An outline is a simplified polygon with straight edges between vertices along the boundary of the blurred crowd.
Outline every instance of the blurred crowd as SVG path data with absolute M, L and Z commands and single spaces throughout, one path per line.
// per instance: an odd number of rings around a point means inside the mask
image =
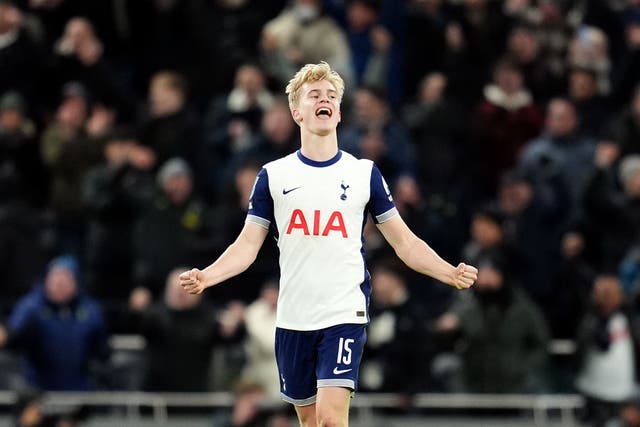
M 479 279 L 472 291 L 460 294 L 400 267 L 370 221 L 365 228 L 367 258 L 374 277 L 371 322 L 361 375 L 361 390 L 408 393 L 423 391 L 542 392 L 576 390 L 588 397 L 588 416 L 603 426 L 636 398 L 640 294 L 640 2 L 634 0 L 69 0 L 0 0 L 0 333 L 0 363 L 14 353 L 23 356 L 24 374 L 18 379 L 0 375 L 3 388 L 20 381 L 44 390 L 125 389 L 203 391 L 224 383 L 252 397 L 278 395 L 272 347 L 278 271 L 276 243 L 268 240 L 250 271 L 200 296 L 188 296 L 177 287 L 176 271 L 209 264 L 232 242 L 242 226 L 255 177 L 262 164 L 298 149 L 300 137 L 282 90 L 301 64 L 326 60 L 348 83 L 338 132 L 340 148 L 377 163 L 407 224 L 448 260 L 478 265 Z M 140 375 L 117 375 L 110 335 L 140 333 L 147 341 Z M 558 364 L 548 350 L 553 339 L 567 339 L 576 344 L 571 361 Z M 222 361 L 212 368 L 211 353 L 221 348 Z

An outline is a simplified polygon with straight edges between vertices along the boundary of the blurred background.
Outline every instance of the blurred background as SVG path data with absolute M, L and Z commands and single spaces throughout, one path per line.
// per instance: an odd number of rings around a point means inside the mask
M 267 240 L 256 263 L 245 273 L 199 296 L 184 294 L 177 283 L 177 271 L 208 265 L 232 242 L 242 227 L 252 186 L 262 164 L 298 149 L 300 133 L 291 118 L 283 88 L 300 65 L 325 60 L 347 80 L 339 137 L 341 148 L 378 164 L 408 225 L 446 259 L 478 265 L 480 278 L 472 291 L 459 293 L 404 268 L 369 221 L 365 228 L 367 261 L 374 278 L 369 338 L 361 369 L 360 389 L 352 404 L 355 426 L 520 426 L 547 425 L 640 426 L 640 401 L 637 394 L 640 272 L 640 1 L 625 0 L 0 0 L 0 424 L 24 426 L 296 426 L 291 408 L 279 404 L 273 345 L 278 284 L 277 247 Z

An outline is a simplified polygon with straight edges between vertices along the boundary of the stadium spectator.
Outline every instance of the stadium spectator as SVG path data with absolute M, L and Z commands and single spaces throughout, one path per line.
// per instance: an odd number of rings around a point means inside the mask
M 608 95 L 611 90 L 610 74 L 611 70 L 611 60 L 609 56 L 609 43 L 607 35 L 599 28 L 585 25 L 579 28 L 570 41 L 569 45 L 567 62 L 570 67 L 575 67 L 586 68 L 592 70 L 596 76 L 597 84 L 597 92 L 602 95 Z
M 374 161 L 390 182 L 405 174 L 413 175 L 415 171 L 415 159 L 409 135 L 406 129 L 394 115 L 383 91 L 378 88 L 366 86 L 362 86 L 356 90 L 348 124 L 339 127 L 339 139 L 342 148 L 356 156 Z
M 200 120 L 198 116 L 188 103 L 188 91 L 187 82 L 183 75 L 173 71 L 164 70 L 154 73 L 149 82 L 146 117 L 141 120 L 139 138 L 140 143 L 152 149 L 156 157 L 158 166 L 162 165 L 171 158 L 180 157 L 187 161 L 193 172 L 193 179 L 198 192 L 209 191 L 211 183 L 207 176 L 208 158 L 203 147 Z
M 600 258 L 600 268 L 607 269 L 616 269 L 628 249 L 640 239 L 640 154 L 629 155 L 623 158 L 618 169 L 618 179 L 622 189 L 618 189 L 615 182 L 615 169 L 613 165 L 618 153 L 617 148 L 613 147 L 614 152 L 609 156 L 605 154 L 606 146 L 600 145 L 596 157 L 597 170 L 590 181 L 585 196 L 585 211 L 591 221 L 596 224 L 594 241 L 598 243 Z
M 285 85 L 300 66 L 309 63 L 316 63 L 323 60 L 328 62 L 347 82 L 354 82 L 354 76 L 349 45 L 343 31 L 334 20 L 324 14 L 322 0 L 294 0 L 289 7 L 285 9 L 275 18 L 267 23 L 263 30 L 261 42 L 262 56 L 268 73 L 276 79 L 281 85 Z
M 94 101 L 118 110 L 121 116 L 130 118 L 133 114 L 134 107 L 123 83 L 106 59 L 104 53 L 104 45 L 97 35 L 91 22 L 84 18 L 74 17 L 67 22 L 63 35 L 55 42 L 52 63 L 47 71 L 48 91 L 52 89 L 56 91 L 66 82 L 71 80 L 80 82 L 92 96 Z M 57 92 L 49 93 L 54 98 Z
M 636 5 L 631 2 L 627 2 L 626 8 L 622 12 L 622 19 L 623 25 L 617 28 L 623 27 L 624 33 L 624 42 L 619 45 L 624 48 L 623 52 L 615 65 L 612 78 L 613 91 L 612 98 L 619 104 L 628 103 L 635 88 L 639 82 L 638 75 L 640 75 L 640 13 Z
M 223 336 L 231 337 L 238 332 L 242 319 L 238 318 L 233 325 L 228 324 L 224 330 L 218 319 L 218 313 L 202 303 L 202 296 L 186 294 L 179 285 L 178 276 L 180 269 L 172 269 L 166 277 L 166 283 L 163 296 L 157 304 L 153 304 L 152 294 L 145 288 L 136 288 L 131 293 L 129 301 L 129 319 L 131 330 L 142 334 L 147 340 L 145 369 L 143 389 L 149 391 L 176 391 L 193 392 L 209 390 L 210 370 L 210 363 L 214 346 L 220 343 Z
M 256 145 L 255 139 L 260 130 L 261 122 L 266 111 L 270 108 L 274 101 L 273 96 L 266 86 L 266 77 L 261 68 L 253 64 L 246 63 L 238 67 L 235 73 L 234 86 L 228 93 L 215 97 L 211 102 L 203 121 L 205 143 L 207 151 L 210 152 L 217 167 L 210 171 L 212 181 L 217 183 L 217 190 L 220 191 L 221 183 L 227 176 L 221 172 L 224 168 L 227 161 L 236 156 L 241 156 Z
M 39 268 L 43 263 L 42 255 L 41 234 L 45 226 L 40 210 L 46 206 L 47 192 L 46 174 L 40 156 L 38 141 L 38 130 L 35 124 L 27 115 L 27 103 L 23 96 L 13 90 L 0 96 L 0 249 L 0 271 L 13 278 L 3 286 L 0 295 L 0 312 L 7 315 L 18 297 L 26 293 L 40 272 Z
M 594 269 L 587 259 L 587 242 L 580 229 L 568 231 L 562 238 L 561 247 L 561 258 L 554 278 L 551 284 L 553 291 L 542 305 L 554 338 L 574 339 L 577 335 L 579 324 L 589 308 L 589 296 L 594 278 L 596 274 Z
M 134 284 L 148 288 L 155 297 L 161 294 L 167 275 L 176 265 L 180 265 L 188 259 L 197 260 L 207 259 L 213 246 L 212 223 L 212 214 L 210 206 L 199 195 L 194 192 L 193 173 L 186 161 L 180 158 L 173 158 L 164 163 L 155 176 L 160 193 L 143 210 L 136 222 L 133 233 Z
M 483 91 L 484 99 L 472 118 L 472 132 L 473 138 L 470 150 L 476 161 L 473 165 L 476 169 L 476 180 L 484 181 L 484 187 L 479 189 L 483 195 L 490 195 L 495 193 L 501 175 L 506 171 L 514 167 L 522 149 L 529 140 L 539 134 L 543 123 L 542 115 L 534 103 L 530 91 L 524 85 L 524 77 L 522 72 L 516 64 L 508 58 L 498 61 L 493 70 L 493 81 L 485 86 Z
M 382 0 L 349 0 L 340 10 L 336 17 L 338 21 L 344 28 L 351 52 L 352 64 L 356 85 L 369 85 L 384 88 L 393 83 L 390 78 L 389 71 L 391 57 L 389 53 L 394 41 L 393 35 L 381 22 L 381 16 Z
M 276 400 L 280 397 L 279 378 L 274 348 L 275 342 L 276 309 L 278 297 L 278 280 L 268 280 L 263 286 L 260 297 L 247 306 L 244 315 L 244 324 L 246 331 L 246 337 L 244 341 L 244 346 L 247 359 L 241 377 L 241 381 L 252 382 L 261 387 L 268 398 Z
M 41 272 L 45 265 L 52 248 L 46 238 L 49 233 L 49 225 L 43 213 L 10 201 L 0 204 L 0 270 L 5 274 L 10 274 L 12 279 L 0 288 L 0 313 L 4 315 L 9 314 L 17 300 L 30 290 L 33 283 L 41 277 Z
M 640 302 L 640 243 L 637 243 L 630 248 L 620 263 L 619 274 L 625 295 L 627 295 L 636 310 Z
M 422 366 L 428 365 L 427 356 L 428 352 L 424 317 L 420 307 L 413 298 L 407 286 L 406 280 L 397 268 L 379 262 L 372 275 L 372 302 L 371 321 L 368 328 L 368 340 L 364 351 L 366 355 L 361 366 L 360 386 L 364 390 L 372 392 L 384 392 L 413 393 L 426 389 L 429 379 Z
M 219 204 L 213 212 L 213 231 L 214 245 L 211 254 L 221 254 L 225 249 L 236 237 L 244 225 L 244 219 L 248 210 L 253 187 L 261 165 L 249 159 L 245 164 L 240 164 L 235 171 L 232 182 L 228 186 L 220 199 Z M 261 249 L 260 256 L 252 266 L 238 279 L 229 279 L 230 284 L 212 289 L 210 294 L 215 301 L 227 301 L 238 298 L 246 303 L 250 303 L 260 296 L 262 286 L 267 278 L 277 276 L 279 272 L 278 267 L 278 250 L 274 239 L 268 239 Z
M 68 82 L 63 88 L 63 98 L 56 112 L 55 120 L 49 124 L 42 134 L 40 146 L 42 159 L 50 176 L 49 193 L 49 205 L 54 210 L 60 250 L 80 254 L 84 244 L 84 207 L 82 201 L 82 182 L 87 171 L 101 161 L 104 141 L 102 137 L 113 121 L 113 115 L 110 111 L 98 106 L 92 113 L 89 95 L 84 86 L 78 82 Z
M 227 184 L 240 166 L 249 163 L 265 164 L 269 162 L 292 152 L 296 150 L 300 145 L 299 136 L 295 122 L 291 118 L 291 114 L 286 99 L 276 98 L 272 104 L 264 112 L 260 125 L 259 132 L 253 137 L 253 141 L 250 148 L 240 153 L 236 153 L 230 160 L 226 167 L 224 184 Z
M 567 53 L 571 37 L 574 32 L 576 23 L 568 19 L 569 9 L 568 4 L 561 4 L 552 0 L 540 0 L 533 14 L 528 17 L 527 21 L 533 25 L 539 38 L 540 46 L 541 50 L 545 53 L 546 60 L 549 66 L 553 71 L 561 76 L 563 80 L 566 79 L 567 61 Z M 554 93 L 550 96 L 558 96 L 560 93 Z
M 444 229 L 449 228 L 443 225 L 450 219 L 442 217 L 447 214 L 441 210 L 436 210 L 424 195 L 420 186 L 415 179 L 406 175 L 401 177 L 395 182 L 392 194 L 398 210 L 407 224 L 408 224 L 417 236 L 421 238 L 428 238 L 431 246 L 446 257 L 451 256 L 456 256 L 459 252 L 459 247 L 462 243 L 462 233 L 457 233 L 453 231 L 444 233 Z M 430 200 L 435 200 L 433 196 Z
M 32 386 L 45 390 L 56 391 L 84 391 L 94 389 L 97 385 L 91 369 L 93 361 L 104 361 L 108 353 L 106 340 L 107 332 L 100 307 L 97 302 L 83 291 L 81 287 L 79 266 L 77 260 L 72 256 L 67 255 L 53 259 L 49 264 L 43 284 L 37 286 L 17 303 L 8 321 L 6 342 L 0 343 L 20 350 L 25 360 L 25 377 Z
M 632 96 L 626 108 L 618 114 L 614 116 L 604 135 L 605 140 L 612 141 L 619 146 L 621 156 L 629 154 L 640 154 L 640 85 L 638 85 L 633 92 Z
M 536 104 L 545 104 L 553 96 L 563 91 L 564 77 L 562 73 L 563 69 L 554 68 L 546 56 L 540 41 L 541 35 L 536 29 L 534 25 L 525 21 L 518 23 L 511 29 L 508 36 L 506 53 L 517 65 L 522 71 L 524 78 L 524 86 L 530 89 Z M 507 4 L 525 3 L 513 1 Z
M 456 301 L 449 312 L 443 315 L 436 324 L 436 330 L 444 334 L 459 335 L 462 363 L 461 379 L 458 391 L 482 393 L 530 393 L 543 391 L 546 386 L 545 368 L 547 356 L 548 330 L 541 314 L 533 302 L 518 289 L 510 276 L 503 257 L 492 255 L 480 261 L 478 280 L 471 295 L 465 295 Z
M 189 7 L 188 17 L 192 42 L 198 58 L 193 58 L 189 73 L 194 89 L 194 95 L 199 97 L 215 95 L 227 92 L 234 79 L 237 70 L 245 64 L 258 60 L 260 56 L 260 38 L 264 24 L 276 16 L 281 10 L 286 2 L 285 0 L 276 0 L 265 2 L 259 2 L 248 0 L 194 0 Z
M 441 194 L 445 199 L 453 197 L 460 191 L 466 177 L 458 173 L 459 167 L 466 167 L 467 163 L 464 154 L 467 147 L 468 130 L 465 124 L 465 114 L 459 104 L 448 94 L 449 84 L 448 79 L 441 73 L 435 72 L 424 76 L 420 84 L 415 101 L 405 107 L 402 116 L 403 122 L 409 131 L 415 147 L 417 176 L 420 186 L 424 186 L 431 193 Z
M 405 24 L 406 30 L 405 40 L 404 73 L 403 77 L 404 85 L 403 98 L 410 99 L 413 94 L 420 91 L 420 87 L 424 81 L 424 76 L 442 70 L 444 64 L 445 48 L 445 30 L 448 18 L 444 2 L 440 0 L 410 0 L 407 4 L 407 15 Z
M 295 123 L 291 119 L 288 104 L 284 98 L 276 98 L 266 111 L 261 121 L 260 131 L 256 136 L 256 141 L 253 148 L 247 151 L 244 157 L 258 162 L 264 164 L 277 158 L 295 151 L 300 145 L 299 137 Z
M 39 154 L 39 148 L 37 138 L 37 130 L 35 124 L 27 115 L 27 106 L 26 101 L 19 93 L 12 91 L 4 94 L 0 97 L 0 171 L 0 197 L 4 200 L 16 200 L 33 207 L 42 207 L 46 198 L 44 169 Z
M 545 128 L 540 136 L 528 142 L 521 155 L 519 167 L 529 176 L 536 187 L 541 191 L 550 194 L 556 200 L 568 200 L 567 218 L 574 216 L 581 210 L 582 200 L 587 182 L 593 170 L 593 159 L 595 147 L 595 140 L 577 134 L 579 124 L 575 106 L 570 101 L 560 98 L 554 98 L 548 104 L 545 122 Z
M 27 98 L 30 103 L 42 102 L 36 89 L 38 79 L 42 77 L 41 73 L 43 65 L 39 48 L 26 27 L 23 12 L 11 1 L 3 0 L 0 4 L 0 77 L 0 95 L 13 89 Z
M 482 87 L 490 76 L 492 67 L 496 60 L 505 51 L 506 36 L 509 25 L 509 19 L 502 13 L 500 4 L 484 0 L 468 1 L 456 5 L 451 8 L 451 18 L 445 30 L 445 37 L 447 48 L 445 63 L 446 74 L 450 79 L 453 87 L 460 88 L 460 95 L 470 101 L 476 101 L 482 92 Z M 459 66 L 470 67 L 475 71 L 472 73 L 465 73 Z
M 569 71 L 568 80 L 568 96 L 575 106 L 578 117 L 578 133 L 595 138 L 600 136 L 609 117 L 610 113 L 610 108 L 607 101 L 604 96 L 600 95 L 597 85 L 597 76 L 594 70 L 586 67 L 574 67 Z
M 156 160 L 153 151 L 148 147 L 140 145 L 131 130 L 119 129 L 111 134 L 107 139 L 104 149 L 105 162 L 95 166 L 88 171 L 83 181 L 83 201 L 87 214 L 87 239 L 86 243 L 87 287 L 96 298 L 100 299 L 108 314 L 113 313 L 121 305 L 125 303 L 133 285 L 132 258 L 133 260 L 132 235 L 137 219 L 154 198 L 156 189 L 153 174 L 149 171 L 155 166 Z
M 492 253 L 506 255 L 506 250 L 505 231 L 503 227 L 505 216 L 499 209 L 492 206 L 488 206 L 477 210 L 471 218 L 470 233 L 470 239 L 462 250 L 463 258 L 471 262 L 477 263 L 482 257 Z
M 547 315 L 546 310 L 553 309 L 556 293 L 552 281 L 559 264 L 559 248 L 560 234 L 564 229 L 564 217 L 567 204 L 556 198 L 556 194 L 535 184 L 532 179 L 521 171 L 508 172 L 502 179 L 498 193 L 498 208 L 504 215 L 503 227 L 505 235 L 504 239 L 510 246 L 508 253 L 517 253 L 520 260 L 519 266 L 510 264 L 512 268 L 516 268 L 521 284 L 530 297 L 536 301 Z
M 602 274 L 595 279 L 591 295 L 593 308 L 582 320 L 578 336 L 579 348 L 577 354 L 580 360 L 576 383 L 576 388 L 587 398 L 586 417 L 595 426 L 604 426 L 606 422 L 616 416 L 622 404 L 633 397 L 637 372 L 638 343 L 637 332 L 633 327 L 631 319 L 626 312 L 624 295 L 618 278 L 614 275 Z
M 26 2 L 18 2 L 28 20 L 29 19 L 33 20 L 37 29 L 37 38 L 42 45 L 43 49 L 50 52 L 56 41 L 65 30 L 65 26 L 73 16 L 84 16 L 77 11 L 78 5 L 66 0 L 37 0 Z
M 467 243 L 463 249 L 463 258 L 469 262 L 477 263 L 485 257 L 494 254 L 506 257 L 514 257 L 508 264 L 510 268 L 517 269 L 517 257 L 508 250 L 509 244 L 505 237 L 504 223 L 505 219 L 505 215 L 499 208 L 491 206 L 487 206 L 476 211 L 471 219 L 470 232 L 471 239 Z

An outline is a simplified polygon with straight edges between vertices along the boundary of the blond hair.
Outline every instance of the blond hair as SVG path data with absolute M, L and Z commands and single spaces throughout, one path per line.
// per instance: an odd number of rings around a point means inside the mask
M 335 88 L 341 101 L 343 95 L 345 86 L 342 78 L 336 71 L 332 70 L 328 63 L 322 61 L 317 64 L 307 64 L 301 68 L 289 82 L 286 88 L 285 92 L 288 96 L 289 108 L 292 110 L 297 108 L 300 97 L 300 88 L 306 83 L 311 83 L 324 80 L 329 81 Z

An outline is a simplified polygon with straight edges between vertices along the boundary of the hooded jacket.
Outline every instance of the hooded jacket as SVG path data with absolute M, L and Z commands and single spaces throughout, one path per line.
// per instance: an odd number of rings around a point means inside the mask
M 55 304 L 47 299 L 44 284 L 40 284 L 18 301 L 10 317 L 8 324 L 10 345 L 21 350 L 25 361 L 25 376 L 29 383 L 44 390 L 83 391 L 90 389 L 89 365 L 92 358 L 105 356 L 106 352 L 106 329 L 101 310 L 98 303 L 78 289 L 71 300 L 63 304 Z M 79 284 L 78 264 L 74 257 L 67 256 L 54 259 L 49 265 L 47 272 L 56 267 L 66 268 L 71 272 Z

